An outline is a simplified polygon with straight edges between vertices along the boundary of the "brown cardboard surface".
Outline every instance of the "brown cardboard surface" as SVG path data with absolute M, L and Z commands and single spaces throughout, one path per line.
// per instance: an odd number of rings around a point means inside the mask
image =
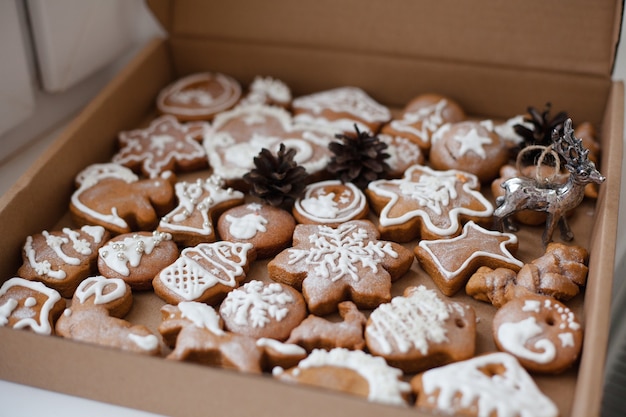
M 76 173 L 89 163 L 108 160 L 113 153 L 116 133 L 142 124 L 153 115 L 156 93 L 177 75 L 203 69 L 228 72 L 246 83 L 257 73 L 275 75 L 294 85 L 294 91 L 306 92 L 348 83 L 363 87 L 383 103 L 397 106 L 421 91 L 438 91 L 455 97 L 475 116 L 508 117 L 523 111 L 527 105 L 541 106 L 550 99 L 557 108 L 574 106 L 577 120 L 591 120 L 600 128 L 603 150 L 601 169 L 607 178 L 596 204 L 586 202 L 573 217 L 576 242 L 591 249 L 590 272 L 585 293 L 567 304 L 584 317 L 586 341 L 579 367 L 557 377 L 536 377 L 537 384 L 558 403 L 563 416 L 599 416 L 609 315 L 610 293 L 613 272 L 623 128 L 624 94 L 622 83 L 612 84 L 607 76 L 520 70 L 508 67 L 409 59 L 395 56 L 320 50 L 302 52 L 300 48 L 258 44 L 254 48 L 244 42 L 190 39 L 153 42 L 88 106 L 10 192 L 0 199 L 0 220 L 5 234 L 0 242 L 0 281 L 13 275 L 20 263 L 19 253 L 26 235 L 68 224 L 67 206 Z M 393 408 L 323 390 L 288 385 L 263 377 L 139 356 L 0 327 L 0 378 L 38 387 L 175 416 L 210 415 L 349 415 L 428 415 L 412 409 Z M 149 293 L 136 295 L 130 319 L 154 327 L 159 323 L 155 312 L 163 302 Z M 472 302 L 481 317 L 477 346 L 479 353 L 494 349 L 488 333 L 492 306 L 472 301 L 462 294 L 455 297 Z M 541 254 L 538 236 L 542 228 L 523 228 L 520 233 L 519 258 L 528 262 Z M 397 295 L 403 286 L 417 283 L 433 286 L 416 262 L 408 275 L 393 290 Z M 248 277 L 266 279 L 263 261 L 255 264 Z M 322 60 L 324 71 L 313 65 Z M 170 2 L 155 1 L 159 4 L 174 7 Z

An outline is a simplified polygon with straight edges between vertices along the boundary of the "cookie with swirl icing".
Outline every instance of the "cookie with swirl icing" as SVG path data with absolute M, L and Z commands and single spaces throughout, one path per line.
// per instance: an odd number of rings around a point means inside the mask
M 97 266 L 98 249 L 107 242 L 111 234 L 101 226 L 84 226 L 79 229 L 64 228 L 59 231 L 44 231 L 38 234 L 28 236 L 22 249 L 23 264 L 18 270 L 18 276 L 31 280 L 40 281 L 59 292 L 64 298 L 70 298 L 81 281 L 95 271 Z

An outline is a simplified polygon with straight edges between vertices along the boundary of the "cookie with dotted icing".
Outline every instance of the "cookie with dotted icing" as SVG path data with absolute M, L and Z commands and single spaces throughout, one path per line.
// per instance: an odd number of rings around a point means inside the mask
M 152 121 L 148 127 L 134 130 L 121 132 L 118 136 L 119 150 L 112 158 L 112 162 L 128 167 L 136 171 L 141 171 L 147 178 L 155 178 L 167 171 L 176 172 L 198 170 L 206 167 L 208 163 L 205 150 L 201 144 L 204 136 L 211 127 L 207 122 L 197 122 L 181 124 L 176 118 L 170 115 L 164 115 Z
M 225 74 L 208 72 L 202 72 L 185 76 L 175 81 L 163 89 L 159 94 L 156 101 L 157 108 L 161 114 L 171 114 L 181 121 L 200 120 L 211 120 L 218 113 L 230 109 L 238 102 L 242 95 L 241 86 L 237 80 Z
M 402 296 L 395 297 L 388 303 L 382 304 L 370 314 L 365 330 L 365 339 L 370 353 L 384 358 L 390 366 L 402 369 L 405 373 L 412 373 L 466 359 L 474 356 L 476 336 L 476 314 L 469 305 L 449 300 L 422 286 L 407 288 Z
M 64 228 L 60 231 L 44 231 L 39 234 L 28 236 L 22 249 L 23 264 L 18 270 L 17 275 L 26 279 L 40 281 L 59 292 L 62 297 L 70 298 L 81 281 L 92 273 L 96 271 L 98 250 L 110 237 L 109 232 L 101 226 L 84 226 L 79 229 Z
M 383 358 L 370 355 L 362 351 L 349 350 L 344 348 L 336 348 L 329 351 L 321 349 L 316 349 L 306 358 L 299 362 L 296 367 L 285 370 L 281 368 L 275 368 L 273 372 L 274 377 L 285 382 L 315 386 L 340 391 L 365 398 L 369 401 L 402 406 L 407 405 L 407 396 L 410 390 L 409 384 L 402 380 L 402 371 L 387 365 Z
M 269 277 L 275 281 L 285 283 L 297 289 L 301 289 L 310 312 L 317 315 L 324 315 L 336 311 L 339 303 L 343 301 L 353 301 L 360 309 L 371 309 L 391 300 L 391 283 L 406 273 L 412 265 L 413 256 L 409 250 L 397 243 L 379 240 L 379 234 L 374 224 L 367 220 L 354 220 L 342 224 L 334 228 L 326 225 L 297 225 L 294 234 L 292 247 L 284 250 L 268 263 Z
M 498 309 L 493 318 L 492 324 L 494 340 L 498 349 L 515 356 L 524 368 L 532 372 L 547 373 L 559 373 L 571 367 L 579 356 L 582 347 L 583 329 L 575 315 L 567 306 L 551 297 L 532 295 L 511 300 Z
M 171 211 L 161 218 L 157 230 L 171 234 L 174 241 L 183 246 L 194 246 L 200 243 L 208 243 L 219 240 L 214 225 L 221 213 L 230 208 L 243 203 L 245 197 L 243 193 L 232 188 L 224 186 L 224 182 L 221 177 L 214 175 L 204 180 L 199 178 L 194 181 L 182 181 L 175 184 L 175 192 L 178 199 L 178 205 Z
M 276 153 L 282 143 L 285 147 L 296 149 L 295 161 L 306 169 L 312 181 L 325 175 L 325 169 L 332 154 L 327 145 L 334 140 L 334 131 L 319 126 L 306 126 L 294 122 L 290 113 L 279 107 L 256 105 L 238 107 L 228 112 L 220 113 L 212 123 L 212 133 L 205 137 L 204 144 L 211 166 L 228 184 L 244 190 L 246 185 L 242 178 L 246 173 L 255 168 L 254 159 L 264 148 Z
M 290 246 L 296 223 L 292 215 L 288 211 L 266 204 L 254 202 L 234 207 L 224 212 L 219 218 L 217 224 L 217 230 L 222 240 L 233 242 L 248 243 L 252 244 L 255 250 L 257 259 L 264 259 L 273 257 L 282 250 Z
M 90 165 L 78 174 L 76 178 L 77 190 L 72 194 L 70 204 L 70 212 L 75 222 L 80 225 L 100 225 L 114 234 L 126 233 L 141 230 L 154 230 L 160 217 L 172 209 L 175 203 L 174 185 L 175 177 L 172 173 L 166 172 L 157 178 L 149 179 L 141 179 L 128 168 L 114 163 Z
M 379 214 L 379 229 L 383 238 L 399 242 L 407 242 L 419 237 L 423 239 L 433 239 L 453 237 L 461 232 L 462 222 L 471 220 L 476 221 L 491 219 L 493 212 L 493 204 L 480 192 L 480 183 L 476 176 L 457 170 L 437 171 L 425 166 L 413 165 L 407 169 L 402 179 L 377 180 L 370 183 L 365 191 L 372 210 Z
M 296 199 L 292 210 L 294 217 L 298 223 L 307 224 L 324 224 L 335 227 L 347 221 L 365 218 L 369 212 L 369 208 L 366 197 L 362 191 L 352 183 L 343 183 L 338 180 L 328 180 L 310 184 L 306 186 L 301 197 Z
M 121 278 L 130 285 L 133 290 L 147 290 L 152 288 L 152 280 L 157 273 L 177 259 L 179 255 L 178 247 L 172 240 L 170 234 L 154 231 L 156 232 L 138 232 L 118 235 L 110 240 L 98 250 L 98 270 L 101 275 L 111 278 Z
M 57 291 L 42 284 L 44 283 L 27 280 L 20 277 L 13 277 L 4 282 L 0 288 L 0 326 L 18 329 L 26 329 L 39 334 L 49 335 L 53 334 L 54 324 L 65 308 L 66 302 Z
M 428 370 L 414 377 L 410 382 L 413 392 L 417 395 L 416 408 L 449 415 L 480 416 L 526 416 L 557 417 L 560 413 L 553 401 L 541 392 L 531 377 L 513 356 L 502 352 L 482 355 L 463 361 Z
M 253 280 L 228 293 L 220 307 L 219 312 L 224 321 L 226 329 L 232 332 L 258 338 L 266 337 L 282 341 L 286 340 L 293 329 L 300 324 L 307 314 L 306 305 L 302 296 L 298 291 L 286 285 L 279 283 L 266 283 L 257 280 Z
M 282 107 L 286 109 L 290 107 L 292 99 L 292 94 L 288 85 L 279 79 L 268 76 L 256 76 L 248 88 L 246 95 L 239 101 L 238 106 L 253 105 L 266 105 Z
M 450 123 L 459 122 L 465 119 L 465 112 L 457 102 L 450 98 L 439 94 L 421 94 L 409 102 L 402 111 L 401 115 L 383 126 L 381 132 L 389 135 L 402 137 L 407 139 L 419 146 L 423 151 L 427 153 L 431 146 L 431 138 L 435 131 L 445 124 Z
M 500 268 L 507 268 L 518 272 L 524 264 L 513 256 L 511 251 L 515 252 L 519 244 L 516 236 L 510 233 L 505 233 L 484 229 L 473 222 L 469 222 L 464 226 L 462 234 L 454 238 L 433 240 L 421 240 L 414 250 L 415 256 L 421 266 L 431 277 L 442 293 L 448 296 L 452 296 L 460 289 L 464 287 L 468 280 L 479 267 Z
M 464 121 L 456 123 L 448 123 L 442 126 L 433 134 L 429 157 L 430 165 L 434 168 L 439 170 L 456 169 L 476 175 L 482 184 L 491 181 L 498 176 L 500 168 L 509 161 L 509 148 L 495 131 L 491 121 L 485 121 Z
M 143 325 L 135 325 L 123 319 L 132 306 L 133 300 L 130 286 L 119 278 L 108 278 L 101 276 L 94 276 L 86 279 L 79 285 L 73 297 L 71 307 L 67 308 L 56 323 L 56 332 L 59 336 L 81 342 L 95 344 L 148 355 L 159 355 L 161 351 L 159 338 Z
M 203 243 L 196 246 L 183 249 L 178 259 L 158 272 L 152 282 L 155 294 L 170 304 L 175 304 L 185 301 L 194 301 L 217 305 L 227 293 L 238 287 L 240 282 L 245 279 L 249 264 L 254 260 L 254 250 L 251 243 L 236 243 L 224 241 L 210 243 Z
M 411 166 L 417 164 L 423 164 L 425 160 L 424 152 L 413 142 L 403 137 L 381 133 L 377 135 L 380 140 L 388 145 L 385 151 L 390 156 L 385 161 L 389 166 L 389 170 L 387 173 L 387 178 L 397 178 L 402 177 L 405 171 Z

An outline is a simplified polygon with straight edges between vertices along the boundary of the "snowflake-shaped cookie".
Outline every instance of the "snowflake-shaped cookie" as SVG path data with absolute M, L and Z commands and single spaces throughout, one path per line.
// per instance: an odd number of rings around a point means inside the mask
M 210 125 L 205 122 L 198 122 L 183 124 L 179 123 L 176 118 L 170 115 L 166 115 L 153 120 L 147 128 L 121 132 L 118 137 L 120 149 L 113 157 L 112 161 L 135 170 L 140 168 L 144 175 L 154 178 L 167 171 L 188 171 L 205 167 L 207 163 L 206 153 L 200 142 L 210 129 Z
M 476 176 L 457 170 L 437 171 L 421 165 L 414 165 L 406 170 L 403 178 L 396 180 L 378 180 L 370 183 L 366 192 L 371 206 L 379 215 L 379 229 L 383 237 L 398 242 L 407 242 L 416 238 L 431 239 L 457 236 L 462 229 L 462 220 L 477 220 L 491 218 L 494 206 L 480 193 L 480 184 Z
M 344 223 L 335 228 L 323 225 L 298 225 L 294 233 L 293 247 L 283 251 L 267 265 L 269 274 L 273 280 L 285 283 L 302 290 L 311 314 L 322 315 L 336 311 L 339 303 L 346 300 L 352 300 L 359 308 L 370 309 L 391 299 L 391 282 L 404 274 L 411 266 L 413 258 L 410 252 L 399 244 L 377 240 L 379 235 L 373 223 L 366 220 L 356 220 Z

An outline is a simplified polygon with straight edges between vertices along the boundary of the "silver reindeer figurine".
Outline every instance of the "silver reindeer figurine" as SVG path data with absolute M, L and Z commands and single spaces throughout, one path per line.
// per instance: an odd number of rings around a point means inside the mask
M 561 238 L 566 241 L 571 241 L 574 237 L 565 217 L 566 213 L 579 205 L 584 197 L 584 187 L 590 183 L 600 184 L 605 181 L 605 177 L 597 170 L 594 163 L 588 159 L 589 150 L 583 147 L 582 140 L 574 137 L 571 119 L 567 119 L 564 125 L 564 133 L 561 137 L 555 129 L 552 135 L 554 150 L 565 159 L 565 167 L 570 173 L 567 182 L 562 184 L 549 182 L 543 183 L 535 179 L 514 177 L 506 181 L 501 185 L 505 190 L 505 195 L 496 199 L 497 207 L 493 215 L 499 220 L 501 228 L 505 227 L 510 231 L 516 231 L 515 227 L 509 218 L 513 213 L 523 210 L 543 211 L 547 213 L 546 227 L 542 236 L 544 248 L 552 240 L 552 236 L 557 224 L 560 224 Z

